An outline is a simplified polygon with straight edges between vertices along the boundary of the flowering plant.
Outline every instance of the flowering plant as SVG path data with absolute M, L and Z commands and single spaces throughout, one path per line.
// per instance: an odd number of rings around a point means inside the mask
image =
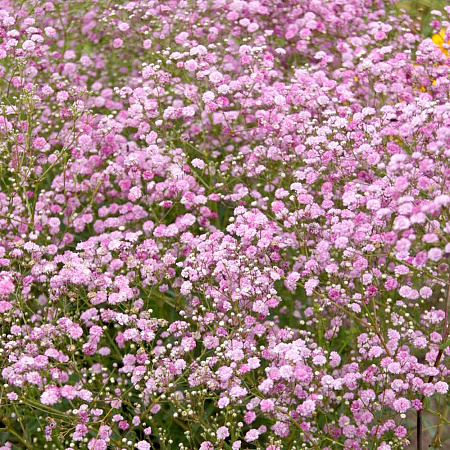
M 253 449 L 404 449 L 410 444 L 421 450 L 429 437 L 436 448 L 444 444 L 449 399 L 450 207 L 450 8 L 431 12 L 432 36 L 423 37 L 419 24 L 390 0 L 141 0 L 120 2 L 79 0 L 27 1 L 1 0 L 0 5 L 0 395 L 1 449 Z

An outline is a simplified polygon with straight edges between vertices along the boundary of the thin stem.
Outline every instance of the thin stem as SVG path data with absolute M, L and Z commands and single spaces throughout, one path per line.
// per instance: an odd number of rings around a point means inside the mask
M 418 411 L 417 412 L 417 450 L 422 450 L 422 422 L 421 417 L 422 419 L 421 410 L 420 410 Z

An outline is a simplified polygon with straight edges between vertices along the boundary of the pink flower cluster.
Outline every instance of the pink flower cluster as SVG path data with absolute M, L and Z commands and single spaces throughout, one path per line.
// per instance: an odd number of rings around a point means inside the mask
M 450 57 L 450 8 L 431 12 L 431 37 L 424 37 L 416 22 L 389 0 L 236 0 L 44 1 L 2 0 L 0 4 L 0 400 L 0 449 L 33 448 L 107 450 L 194 449 L 402 449 L 413 443 L 419 450 L 426 436 L 421 423 L 429 413 L 440 420 L 431 437 L 437 443 L 448 420 L 450 337 Z

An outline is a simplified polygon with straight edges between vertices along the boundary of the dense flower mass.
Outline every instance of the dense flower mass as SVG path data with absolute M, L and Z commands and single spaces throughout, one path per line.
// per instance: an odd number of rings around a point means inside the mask
M 445 428 L 449 424 L 450 300 L 450 7 L 430 12 L 430 35 L 394 1 L 380 0 L 104 0 L 0 0 L 0 449 L 139 449 L 259 449 L 388 450 L 445 446 Z

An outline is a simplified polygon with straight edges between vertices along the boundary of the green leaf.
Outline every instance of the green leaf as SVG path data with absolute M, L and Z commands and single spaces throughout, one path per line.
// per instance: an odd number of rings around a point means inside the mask
M 450 339 L 447 340 L 447 341 L 443 343 L 440 347 L 441 350 L 443 350 L 450 346 Z

